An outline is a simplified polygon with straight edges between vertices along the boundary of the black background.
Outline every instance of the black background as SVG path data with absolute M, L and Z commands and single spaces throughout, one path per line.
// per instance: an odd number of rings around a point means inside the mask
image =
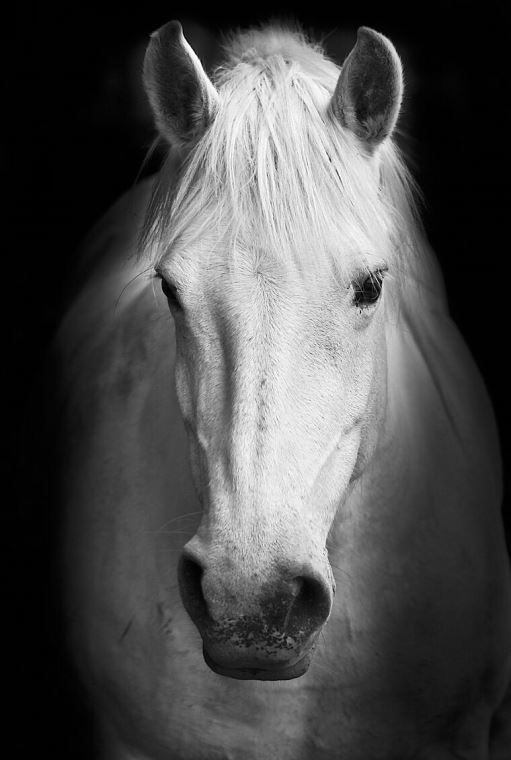
M 292 16 L 321 35 L 331 32 L 326 49 L 340 61 L 354 42 L 358 25 L 369 25 L 392 38 L 405 64 L 407 91 L 401 127 L 409 135 L 402 140 L 426 200 L 424 216 L 427 231 L 445 274 L 451 310 L 481 368 L 496 410 L 508 474 L 510 439 L 507 368 L 508 339 L 509 219 L 510 65 L 510 2 L 336 3 L 314 2 L 308 9 L 276 3 L 201 6 L 191 2 L 164 3 L 154 0 L 136 5 L 114 2 L 20 3 L 3 22 L 3 191 L 7 214 L 3 225 L 2 286 L 6 427 L 1 458 L 7 465 L 3 552 L 6 559 L 4 608 L 9 644 L 5 647 L 4 694 L 13 708 L 1 741 L 11 757 L 32 757 L 48 751 L 54 757 L 89 758 L 93 740 L 87 711 L 82 704 L 65 659 L 53 571 L 55 513 L 48 494 L 28 498 L 31 414 L 26 409 L 45 405 L 39 377 L 47 346 L 59 318 L 66 275 L 72 266 L 74 250 L 90 226 L 135 179 L 154 134 L 140 82 L 140 67 L 148 34 L 171 18 L 180 18 L 187 36 L 208 65 L 216 62 L 215 40 L 222 29 L 259 22 L 274 14 Z

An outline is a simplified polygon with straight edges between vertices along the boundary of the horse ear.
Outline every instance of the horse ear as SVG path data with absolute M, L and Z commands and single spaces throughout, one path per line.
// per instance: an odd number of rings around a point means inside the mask
M 358 29 L 356 44 L 344 62 L 331 102 L 331 109 L 334 115 L 343 126 L 355 133 L 371 152 L 387 137 L 392 133 L 399 113 L 403 92 L 403 79 L 401 62 L 393 45 L 386 37 L 365 26 Z
M 206 74 L 199 59 L 184 37 L 181 25 L 178 21 L 171 21 L 152 34 L 145 56 L 143 74 L 144 84 L 154 115 L 156 124 L 161 134 L 171 143 L 177 146 L 191 145 L 200 138 L 214 117 L 218 101 L 218 93 Z

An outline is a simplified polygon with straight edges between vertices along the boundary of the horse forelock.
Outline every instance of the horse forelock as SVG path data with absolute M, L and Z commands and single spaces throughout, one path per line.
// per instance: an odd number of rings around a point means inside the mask
M 178 241 L 187 246 L 200 238 L 217 239 L 223 250 L 264 249 L 280 256 L 292 256 L 315 265 L 326 258 L 336 271 L 342 270 L 345 247 L 363 254 L 370 265 L 370 255 L 392 254 L 397 261 L 396 271 L 409 271 L 418 234 L 412 180 L 395 144 L 390 139 L 378 149 L 379 178 L 356 138 L 333 119 L 328 107 L 341 69 L 326 57 L 318 44 L 309 42 L 302 32 L 274 25 L 233 35 L 226 48 L 226 62 L 215 72 L 214 81 L 219 93 L 219 109 L 212 124 L 178 169 L 179 157 L 171 150 L 157 182 L 144 225 L 142 244 L 155 264 Z

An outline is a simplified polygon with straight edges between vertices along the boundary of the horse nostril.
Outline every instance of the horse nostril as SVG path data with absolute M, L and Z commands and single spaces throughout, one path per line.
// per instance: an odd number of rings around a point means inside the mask
M 178 567 L 178 578 L 181 595 L 185 609 L 197 625 L 209 617 L 207 605 L 203 595 L 202 584 L 202 578 L 204 569 L 198 560 L 184 550 L 181 556 Z
M 304 577 L 300 576 L 292 580 L 293 588 L 292 592 L 294 599 L 287 622 L 289 627 L 302 627 L 305 621 L 307 621 L 307 627 L 315 628 L 324 624 L 329 616 L 332 602 L 332 596 L 326 583 L 322 580 L 311 577 Z

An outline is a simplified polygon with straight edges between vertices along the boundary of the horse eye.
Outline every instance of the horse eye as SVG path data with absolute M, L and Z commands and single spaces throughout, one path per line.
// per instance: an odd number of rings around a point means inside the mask
M 385 271 L 381 269 L 370 273 L 362 279 L 353 283 L 354 294 L 353 299 L 354 304 L 360 308 L 369 307 L 377 302 L 381 294 Z
M 175 286 L 168 282 L 165 278 L 161 277 L 161 285 L 162 291 L 166 297 L 168 301 L 170 306 L 175 309 L 181 309 L 182 307 L 178 297 L 177 292 Z

